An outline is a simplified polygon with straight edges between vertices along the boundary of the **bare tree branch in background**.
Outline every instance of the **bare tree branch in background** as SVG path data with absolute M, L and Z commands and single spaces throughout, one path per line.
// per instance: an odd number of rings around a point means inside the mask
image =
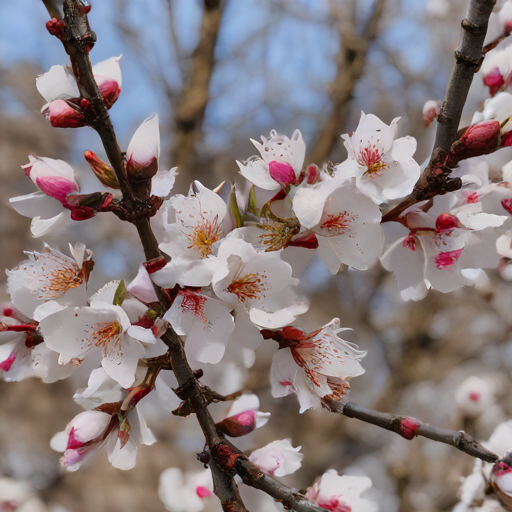
M 174 166 L 178 166 L 182 175 L 186 175 L 190 178 L 190 171 L 193 167 L 196 143 L 200 139 L 205 112 L 209 99 L 209 90 L 215 64 L 215 50 L 223 13 L 223 0 L 204 0 L 204 8 L 198 43 L 194 51 L 191 63 L 188 72 L 184 77 L 182 89 L 177 102 L 177 107 L 173 113 L 175 128 L 171 153 L 171 160 Z
M 351 12 L 351 19 L 345 20 L 334 0 L 331 0 L 331 12 L 333 17 L 337 18 L 336 23 L 340 37 L 340 47 L 336 58 L 337 66 L 336 75 L 331 85 L 330 97 L 332 106 L 327 120 L 308 156 L 308 161 L 321 163 L 327 159 L 337 141 L 347 116 L 349 102 L 352 97 L 356 84 L 364 72 L 368 50 L 378 34 L 378 26 L 384 12 L 385 0 L 375 0 L 372 10 L 360 35 L 355 33 L 356 0 L 353 0 L 349 8 Z

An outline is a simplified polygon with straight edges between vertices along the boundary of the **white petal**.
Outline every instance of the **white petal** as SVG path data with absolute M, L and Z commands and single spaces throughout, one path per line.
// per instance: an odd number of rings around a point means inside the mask
M 39 93 L 49 102 L 59 99 L 65 100 L 80 97 L 80 93 L 75 78 L 67 66 L 56 65 L 51 67 L 48 72 L 36 78 L 36 86 Z
M 152 179 L 152 183 L 151 194 L 160 197 L 167 197 L 172 189 L 174 185 L 178 171 L 177 166 L 167 171 L 158 171 L 156 175 Z
M 271 178 L 268 166 L 262 159 L 254 159 L 243 163 L 239 161 L 236 162 L 240 170 L 240 173 L 249 181 L 258 187 L 265 190 L 278 190 L 281 186 L 272 178 Z
M 41 218 L 46 219 L 54 217 L 63 211 L 62 203 L 53 198 L 48 196 L 42 192 L 38 191 L 27 195 L 14 197 L 9 200 L 14 209 L 21 215 L 31 218 L 38 216 Z
M 158 119 L 157 113 L 152 113 L 140 126 L 135 133 L 130 142 L 127 150 L 126 157 L 129 166 L 131 162 L 138 167 L 148 167 L 154 160 L 158 161 L 160 154 L 160 137 Z
M 122 84 L 122 75 L 120 66 L 119 62 L 123 55 L 121 55 L 117 57 L 112 57 L 108 59 L 102 61 L 94 65 L 92 69 L 94 75 L 99 75 L 103 76 L 108 77 L 116 81 L 121 88 Z
M 37 216 L 32 219 L 31 226 L 31 233 L 34 238 L 38 238 L 47 234 L 52 230 L 63 226 L 68 220 L 70 215 L 65 212 L 62 212 L 56 216 L 48 219 L 43 219 Z

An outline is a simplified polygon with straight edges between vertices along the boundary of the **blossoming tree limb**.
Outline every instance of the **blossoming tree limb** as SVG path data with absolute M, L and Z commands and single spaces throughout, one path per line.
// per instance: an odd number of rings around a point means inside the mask
M 296 393 L 301 411 L 324 408 L 396 432 L 406 439 L 421 436 L 448 444 L 483 461 L 501 464 L 495 471 L 507 472 L 510 464 L 466 434 L 434 427 L 416 419 L 373 411 L 343 400 L 350 388 L 349 380 L 364 373 L 361 362 L 367 353 L 339 336 L 344 330 L 337 318 L 310 333 L 290 324 L 309 306 L 294 290 L 304 264 L 292 261 L 297 249 L 306 264 L 315 252 L 334 275 L 345 265 L 362 271 L 374 266 L 380 257 L 383 267 L 394 272 L 404 299 L 420 300 L 431 287 L 445 293 L 471 283 L 475 269 L 496 268 L 501 255 L 510 258 L 512 234 L 503 228 L 512 213 L 512 199 L 507 172 L 500 184 L 490 183 L 487 175 L 477 170 L 466 173 L 463 193 L 436 197 L 462 187 L 462 179 L 447 177 L 459 163 L 510 144 L 505 125 L 486 111 L 455 141 L 462 109 L 474 73 L 483 60 L 482 47 L 494 0 L 471 0 L 445 102 L 438 116 L 439 125 L 432 159 L 422 175 L 413 157 L 417 142 L 411 137 L 396 138 L 399 118 L 387 125 L 375 116 L 363 114 L 355 133 L 343 136 L 349 157 L 335 168 L 304 164 L 306 148 L 299 130 L 289 138 L 275 133 L 253 142 L 261 155 L 238 163 L 241 173 L 252 185 L 245 196 L 232 186 L 224 203 L 219 188 L 211 192 L 196 181 L 188 195 L 166 199 L 174 183 L 176 170 L 159 171 L 160 142 L 157 115 L 149 116 L 134 134 L 125 154 L 121 150 L 108 112 L 122 91 L 118 56 L 93 66 L 88 56 L 97 38 L 88 25 L 89 4 L 80 0 L 63 0 L 63 15 L 53 2 L 45 2 L 52 17 L 46 28 L 62 41 L 72 67 L 56 66 L 38 79 L 38 89 L 48 102 L 43 111 L 55 127 L 92 127 L 101 138 L 109 164 L 87 151 L 84 156 L 101 183 L 113 191 L 81 195 L 71 167 L 62 161 L 32 157 L 23 170 L 40 191 L 10 200 L 19 213 L 33 218 L 32 231 L 37 238 L 66 218 L 61 210 L 68 210 L 71 221 L 84 221 L 99 213 L 111 212 L 136 227 L 146 258 L 137 278 L 126 287 L 124 281 L 111 281 L 88 299 L 84 297 L 94 261 L 84 245 L 70 246 L 71 258 L 47 246 L 43 253 L 33 253 L 7 276 L 13 306 L 4 307 L 0 333 L 0 368 L 8 380 L 19 380 L 33 374 L 48 382 L 66 377 L 88 357 L 101 354 L 101 366 L 91 372 L 87 388 L 78 391 L 73 398 L 86 409 L 52 439 L 52 446 L 63 453 L 62 464 L 74 471 L 106 443 L 110 462 L 124 470 L 134 466 L 138 445 L 156 441 L 136 405 L 152 391 L 166 393 L 161 374 L 172 370 L 178 385 L 173 391 L 182 402 L 172 413 L 184 417 L 195 414 L 207 443 L 198 457 L 212 472 L 184 477 L 172 468 L 161 478 L 162 497 L 189 488 L 188 510 L 200 510 L 213 489 L 226 512 L 246 511 L 234 475 L 296 511 L 349 510 L 356 506 L 374 511 L 376 506 L 359 495 L 371 486 L 369 479 L 328 472 L 303 495 L 271 477 L 296 471 L 302 458 L 290 440 L 276 441 L 247 457 L 226 438 L 243 436 L 266 424 L 269 414 L 260 412 L 257 395 L 235 393 L 224 397 L 201 383 L 203 370 L 192 370 L 189 360 L 205 363 L 234 362 L 249 368 L 254 362 L 254 352 L 265 339 L 277 342 L 270 375 L 273 397 Z M 213 402 L 235 400 L 223 421 L 215 422 L 208 407 Z M 386 248 L 381 221 L 397 221 L 395 239 Z M 382 218 L 380 206 L 410 195 Z M 158 237 L 149 219 L 158 219 L 165 234 Z M 60 214 L 42 218 L 39 209 L 45 207 Z M 171 499 L 166 508 L 178 511 Z

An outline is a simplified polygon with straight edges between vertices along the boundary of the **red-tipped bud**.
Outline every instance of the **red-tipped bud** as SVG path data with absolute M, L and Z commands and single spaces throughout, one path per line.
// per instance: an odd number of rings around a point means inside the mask
M 311 233 L 307 234 L 291 240 L 288 244 L 288 246 L 301 247 L 303 248 L 314 249 L 318 248 L 319 244 L 315 234 Z
M 449 156 L 449 166 L 455 165 L 462 160 L 487 154 L 493 152 L 499 148 L 500 134 L 500 122 L 496 120 L 486 120 L 470 126 L 459 140 L 452 145 Z
M 145 120 L 137 130 L 129 144 L 126 156 L 127 164 L 126 166 L 128 175 L 136 180 L 149 180 L 158 172 L 158 161 L 160 153 L 160 140 L 158 118 L 157 114 L 153 114 Z
M 400 427 L 399 434 L 406 439 L 409 440 L 413 439 L 417 434 L 417 429 L 422 425 L 416 418 L 410 417 L 405 417 L 400 423 Z
M 437 217 L 436 222 L 436 231 L 439 233 L 447 231 L 461 226 L 456 216 L 448 213 L 443 213 Z
M 248 410 L 227 418 L 216 424 L 217 430 L 222 433 L 231 437 L 240 437 L 251 433 L 256 427 L 256 411 L 252 410 Z
M 65 100 L 55 100 L 43 107 L 42 112 L 45 117 L 50 120 L 50 122 L 53 127 L 66 128 L 76 128 L 86 126 L 87 124 L 85 117 L 81 111 L 71 107 Z
M 98 158 L 96 154 L 91 151 L 85 151 L 84 156 L 91 168 L 94 173 L 101 183 L 107 187 L 115 189 L 119 189 L 120 187 L 118 181 L 114 172 L 111 166 L 107 163 Z
M 495 66 L 488 74 L 483 77 L 483 82 L 485 86 L 489 87 L 490 94 L 493 96 L 498 92 L 505 82 L 504 77 L 503 77 L 499 68 Z
M 320 170 L 319 170 L 317 165 L 313 164 L 307 166 L 306 173 L 307 184 L 313 184 L 319 181 L 320 177 Z
M 121 88 L 116 80 L 112 79 L 108 77 L 99 76 L 95 76 L 98 86 L 108 108 L 110 109 L 117 100 L 121 92 Z

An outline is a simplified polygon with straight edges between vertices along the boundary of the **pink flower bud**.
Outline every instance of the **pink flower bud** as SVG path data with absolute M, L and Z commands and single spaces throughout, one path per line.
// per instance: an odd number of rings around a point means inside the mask
M 217 424 L 217 430 L 231 437 L 240 437 L 248 434 L 255 430 L 256 426 L 256 412 L 253 410 L 249 410 L 227 418 Z
M 43 107 L 42 112 L 45 117 L 50 120 L 52 126 L 62 128 L 76 128 L 86 126 L 87 122 L 82 112 L 78 109 L 73 108 L 65 101 L 60 99 L 51 102 Z
M 409 440 L 413 439 L 417 435 L 416 432 L 417 428 L 422 424 L 415 418 L 411 417 L 407 417 L 400 422 L 400 429 L 399 434 L 406 439 Z
M 47 195 L 56 199 L 65 206 L 67 205 L 66 197 L 71 193 L 78 191 L 78 185 L 74 178 L 74 172 L 71 166 L 62 160 L 55 160 L 50 158 L 29 156 L 30 163 L 22 166 L 26 176 L 28 176 L 41 191 Z
M 505 82 L 504 78 L 501 73 L 499 67 L 494 67 L 488 74 L 483 77 L 483 82 L 485 86 L 489 87 L 490 93 L 493 97 L 498 91 Z
M 315 164 L 312 164 L 307 167 L 306 172 L 307 183 L 309 184 L 313 184 L 319 181 L 320 177 L 320 172 L 318 168 Z
M 439 233 L 445 232 L 461 226 L 456 216 L 448 213 L 443 213 L 437 217 L 436 222 L 436 232 Z
M 429 100 L 424 104 L 422 114 L 423 112 L 423 119 L 427 127 L 437 118 L 440 112 L 441 102 L 437 100 Z
M 278 183 L 283 186 L 287 186 L 295 183 L 296 179 L 295 172 L 293 168 L 290 164 L 274 161 L 272 161 L 268 164 L 269 168 L 270 176 Z
M 94 75 L 98 85 L 98 86 L 108 108 L 110 109 L 117 100 L 120 94 L 121 89 L 117 81 L 113 79 L 108 77 Z
M 118 181 L 114 172 L 111 166 L 107 163 L 103 161 L 99 158 L 91 151 L 85 151 L 84 156 L 96 176 L 102 184 L 110 188 L 116 189 L 120 188 Z
M 472 125 L 468 128 L 461 138 L 452 145 L 449 156 L 449 165 L 453 166 L 462 160 L 491 153 L 499 148 L 500 132 L 500 122 L 496 120 L 487 120 Z
M 158 170 L 158 161 L 160 153 L 160 140 L 158 118 L 157 114 L 153 114 L 145 120 L 137 130 L 131 140 L 126 154 L 127 166 L 127 171 L 130 176 L 139 180 L 148 180 L 154 176 Z

